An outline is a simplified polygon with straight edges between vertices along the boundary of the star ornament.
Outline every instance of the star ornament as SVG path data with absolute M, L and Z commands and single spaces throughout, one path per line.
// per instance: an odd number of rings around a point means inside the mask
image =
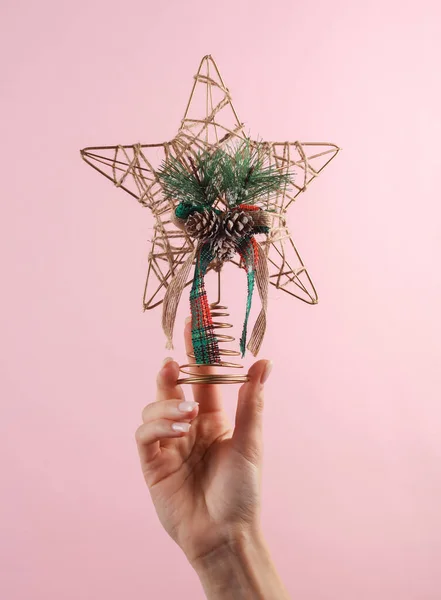
M 212 57 L 208 54 L 201 61 L 179 130 L 174 138 L 166 142 L 158 143 L 87 147 L 80 151 L 82 158 L 93 168 L 153 212 L 154 224 L 143 301 L 144 310 L 152 309 L 163 303 L 175 281 L 185 275 L 180 288 L 193 284 L 194 274 L 187 267 L 196 261 L 196 239 L 176 223 L 175 212 L 179 201 L 165 193 L 164 182 L 160 175 L 162 165 L 178 160 L 191 171 L 201 154 L 212 154 L 248 139 L 251 146 L 257 148 L 266 165 L 281 174 L 295 173 L 295 178 L 282 188 L 259 203 L 271 220 L 268 233 L 258 245 L 267 266 L 267 282 L 277 288 L 306 303 L 316 304 L 318 300 L 317 292 L 290 234 L 286 221 L 287 209 L 339 152 L 339 147 L 331 143 L 301 142 L 277 142 L 249 140 L 234 108 L 230 94 Z M 239 253 L 230 260 L 239 266 L 244 267 L 244 256 Z M 206 267 L 206 271 L 217 268 L 215 259 Z M 207 364 L 213 361 L 212 357 L 195 361 Z M 257 353 L 260 342 L 251 349 L 253 354 Z M 197 339 L 193 335 L 193 346 Z

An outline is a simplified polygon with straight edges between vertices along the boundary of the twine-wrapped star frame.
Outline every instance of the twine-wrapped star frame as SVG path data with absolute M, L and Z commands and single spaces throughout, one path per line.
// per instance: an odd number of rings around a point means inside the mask
M 315 287 L 288 230 L 286 215 L 288 208 L 340 151 L 336 144 L 308 142 L 273 142 L 253 140 L 247 136 L 233 106 L 230 94 L 212 57 L 205 55 L 194 78 L 194 85 L 177 135 L 171 141 L 155 144 L 141 144 L 89 147 L 81 150 L 82 157 L 91 166 L 150 210 L 155 218 L 143 302 L 145 311 L 163 305 L 162 323 L 170 348 L 177 308 L 184 288 L 190 286 L 193 351 L 190 364 L 182 365 L 181 371 L 191 376 L 178 381 L 192 383 L 233 383 L 246 380 L 246 376 L 213 372 L 195 373 L 193 369 L 208 366 L 240 368 L 240 364 L 224 359 L 245 354 L 245 346 L 254 356 L 258 353 L 265 333 L 268 283 L 308 304 L 316 304 L 318 299 Z M 234 341 L 234 337 L 215 332 L 231 326 L 215 318 L 227 316 L 226 307 L 220 304 L 221 268 L 227 260 L 246 270 L 248 294 L 245 319 L 240 342 L 240 351 L 220 348 L 220 344 Z M 217 301 L 209 305 L 203 278 L 211 269 L 218 272 L 219 289 Z M 254 286 L 259 291 L 261 310 L 248 341 L 247 326 Z

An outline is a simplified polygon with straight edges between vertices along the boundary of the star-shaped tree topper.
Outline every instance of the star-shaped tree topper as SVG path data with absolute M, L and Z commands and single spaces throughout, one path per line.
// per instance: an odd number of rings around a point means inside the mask
M 201 61 L 180 127 L 175 137 L 169 141 L 161 143 L 87 147 L 81 151 L 82 158 L 95 169 L 152 211 L 155 223 L 144 294 L 144 309 L 151 309 L 162 303 L 169 285 L 195 251 L 195 239 L 177 225 L 174 217 L 177 201 L 164 194 L 164 182 L 158 174 L 162 165 L 175 158 L 191 171 L 198 156 L 205 152 L 211 153 L 248 138 L 233 106 L 230 94 L 212 57 L 207 55 Z M 295 173 L 295 179 L 267 201 L 265 208 L 271 216 L 271 228 L 261 247 L 267 259 L 269 284 L 307 303 L 315 304 L 318 298 L 314 285 L 291 237 L 286 222 L 286 212 L 297 197 L 339 152 L 339 148 L 333 143 L 299 142 L 267 142 L 249 140 L 265 154 L 265 162 L 280 173 Z M 191 283 L 193 274 L 189 274 L 186 285 Z M 242 266 L 240 257 L 235 264 Z M 206 269 L 213 268 L 215 262 Z

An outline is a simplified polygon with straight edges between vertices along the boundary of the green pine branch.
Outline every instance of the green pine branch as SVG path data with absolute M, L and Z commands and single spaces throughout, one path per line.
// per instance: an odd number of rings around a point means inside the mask
M 230 206 L 245 203 L 254 204 L 260 200 L 267 200 L 285 189 L 291 182 L 292 173 L 283 173 L 271 165 L 265 164 L 265 155 L 260 144 L 251 145 L 250 140 L 245 138 L 236 148 L 233 153 L 228 155 L 223 162 L 223 189 Z
M 188 164 L 172 156 L 168 160 L 164 161 L 157 173 L 158 177 L 162 182 L 165 195 L 171 199 L 201 207 L 210 207 L 221 194 L 220 164 L 224 153 L 220 149 L 213 153 L 205 152 L 197 155 L 194 159 L 191 155 L 187 157 Z
M 266 157 L 259 144 L 251 145 L 249 138 L 239 143 L 236 147 L 226 151 L 219 149 L 211 153 L 206 151 L 194 157 L 188 156 L 185 162 L 172 157 L 162 164 L 157 174 L 163 185 L 164 192 L 166 196 L 196 210 L 206 207 L 211 207 L 219 197 L 224 197 L 230 208 L 243 203 L 254 204 L 260 201 L 266 201 L 276 194 L 283 191 L 291 182 L 292 174 L 280 171 L 273 165 L 266 164 Z

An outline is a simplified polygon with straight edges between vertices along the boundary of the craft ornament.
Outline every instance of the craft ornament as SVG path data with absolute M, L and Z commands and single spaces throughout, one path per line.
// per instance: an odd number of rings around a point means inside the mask
M 144 310 L 163 304 L 162 324 L 167 340 L 167 346 L 171 349 L 177 309 L 185 287 L 190 286 L 190 302 L 193 350 L 190 363 L 180 367 L 182 372 L 191 375 L 179 383 L 233 383 L 245 381 L 248 377 L 231 374 L 207 373 L 205 366 L 241 368 L 240 364 L 226 361 L 225 357 L 244 356 L 246 348 L 254 355 L 259 352 L 265 332 L 269 284 L 311 305 L 318 301 L 316 290 L 290 235 L 286 223 L 286 211 L 295 199 L 338 153 L 336 144 L 304 142 L 267 142 L 252 140 L 247 136 L 232 104 L 230 95 L 211 56 L 205 56 L 201 62 L 178 134 L 171 141 L 158 144 L 141 144 L 89 147 L 82 150 L 81 155 L 87 163 L 152 211 L 155 221 L 144 299 Z M 231 262 L 245 271 L 247 280 L 247 295 L 239 351 L 220 348 L 219 344 L 233 342 L 234 337 L 216 332 L 232 326 L 216 319 L 229 315 L 220 300 L 221 270 L 225 262 Z M 209 304 L 205 287 L 205 276 L 209 270 L 217 271 L 219 286 L 217 302 Z M 248 340 L 248 323 L 255 287 L 260 297 L 261 309 Z M 156 279 L 157 287 L 151 290 Z
M 202 365 L 221 364 L 218 340 L 213 328 L 213 322 L 205 288 L 204 276 L 212 263 L 217 271 L 237 254 L 247 275 L 247 303 L 240 344 L 240 351 L 243 358 L 246 348 L 248 323 L 256 277 L 268 277 L 268 270 L 257 269 L 259 258 L 257 235 L 270 233 L 271 213 L 258 204 L 268 205 L 272 196 L 290 184 L 291 174 L 279 171 L 272 166 L 265 165 L 265 155 L 259 146 L 246 139 L 234 148 L 217 149 L 213 152 L 205 152 L 194 159 L 189 155 L 187 163 L 172 157 L 162 165 L 156 174 L 162 183 L 165 196 L 172 202 L 179 202 L 171 215 L 176 225 L 191 237 L 196 247 L 195 256 L 196 261 L 190 297 L 190 305 L 192 321 L 192 340 L 196 363 Z M 185 277 L 178 272 L 166 292 L 163 305 L 163 326 L 167 339 L 167 346 L 171 349 L 177 307 L 176 298 L 181 296 L 188 275 L 188 264 L 182 267 Z M 260 327 L 258 333 L 254 331 L 252 353 L 257 354 L 263 339 L 264 328 Z M 258 288 L 267 290 L 267 284 L 259 281 Z M 266 295 L 262 302 L 266 308 Z M 261 318 L 266 321 L 265 315 Z

